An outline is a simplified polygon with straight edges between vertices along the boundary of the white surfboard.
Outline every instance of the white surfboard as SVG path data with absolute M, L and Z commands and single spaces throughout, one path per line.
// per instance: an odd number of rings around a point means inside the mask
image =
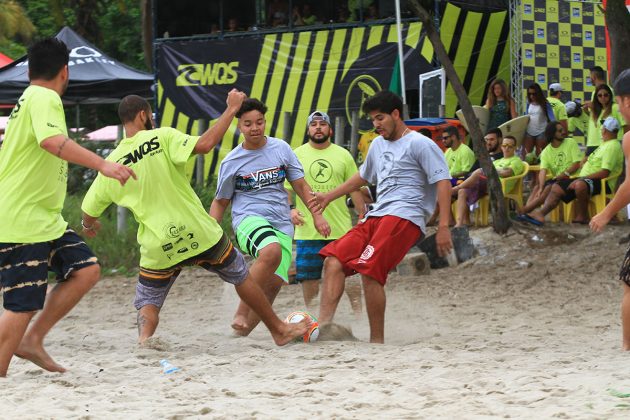
M 503 124 L 499 126 L 501 130 L 504 137 L 510 135 L 516 138 L 517 142 L 517 147 L 519 147 L 526 133 L 526 131 L 530 118 L 527 114 L 510 120 Z
M 479 121 L 481 131 L 483 136 L 487 131 L 490 114 L 488 109 L 487 109 L 482 106 L 473 105 L 473 110 L 476 116 Z M 468 128 L 467 123 L 464 117 L 461 109 L 456 112 L 456 116 L 460 121 L 467 132 L 471 132 Z

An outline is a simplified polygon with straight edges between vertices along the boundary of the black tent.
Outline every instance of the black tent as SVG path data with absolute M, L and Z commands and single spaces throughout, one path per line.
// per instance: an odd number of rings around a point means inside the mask
M 68 27 L 64 27 L 55 37 L 65 42 L 70 52 L 69 70 L 70 78 L 69 86 L 62 99 L 65 104 L 93 104 L 116 103 L 126 95 L 134 94 L 147 98 L 153 97 L 152 87 L 154 80 L 153 75 L 133 69 L 109 57 L 89 43 Z M 0 69 L 0 104 L 15 104 L 23 91 L 29 85 L 27 56 L 25 56 Z

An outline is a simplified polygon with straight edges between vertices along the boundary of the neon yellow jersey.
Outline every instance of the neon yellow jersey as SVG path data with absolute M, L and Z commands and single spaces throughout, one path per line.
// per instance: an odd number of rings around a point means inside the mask
M 587 146 L 598 146 L 602 144 L 602 131 L 603 110 L 598 117 L 596 121 L 589 117 L 588 133 L 587 138 Z M 620 130 L 618 132 L 617 139 L 622 140 L 624 132 L 623 131 L 623 127 L 626 123 L 618 108 L 618 106 L 615 102 L 612 106 L 611 112 L 609 116 L 615 118 L 618 122 L 620 126 Z
M 589 156 L 587 161 L 582 168 L 579 175 L 581 177 L 586 177 L 603 169 L 609 170 L 609 176 L 613 176 L 618 175 L 622 172 L 622 168 L 624 157 L 621 145 L 617 140 L 613 139 L 604 142 L 593 151 Z M 614 184 L 616 180 L 609 180 L 608 183 L 612 192 L 614 189 Z
M 500 169 L 511 168 L 513 172 L 513 176 L 519 175 L 523 172 L 525 167 L 522 160 L 517 156 L 513 156 L 509 158 L 502 158 L 494 161 L 493 163 L 496 169 Z M 506 181 L 506 192 L 510 193 L 516 184 L 517 180 Z
M 463 172 L 468 173 L 472 167 L 476 160 L 474 153 L 470 147 L 462 143 L 456 150 L 452 150 L 452 148 L 448 148 L 445 153 L 445 158 L 451 175 L 461 173 Z
M 583 157 L 582 153 L 574 139 L 570 138 L 565 138 L 559 146 L 554 148 L 552 144 L 547 145 L 543 150 L 540 157 L 541 165 L 541 169 L 545 169 L 547 171 L 554 177 L 560 175 L 576 162 L 580 162 Z
M 139 179 L 130 178 L 124 187 L 119 182 L 99 174 L 85 196 L 81 209 L 90 216 L 99 217 L 112 202 L 130 210 L 139 224 L 137 235 L 141 256 L 140 265 L 145 268 L 161 269 L 170 267 L 202 252 L 216 244 L 222 236 L 222 229 L 215 220 L 208 215 L 185 174 L 185 165 L 192 152 L 199 137 L 190 136 L 168 127 L 140 131 L 132 137 L 123 139 L 119 145 L 110 155 L 107 160 L 125 164 L 134 170 Z
M 293 150 L 304 169 L 306 181 L 314 192 L 327 192 L 332 190 L 343 183 L 357 172 L 357 167 L 350 153 L 342 147 L 331 143 L 326 149 L 316 149 L 307 143 Z M 296 208 L 304 215 L 305 225 L 296 226 L 294 236 L 295 240 L 312 240 L 337 239 L 344 235 L 352 226 L 351 217 L 344 196 L 337 199 L 329 204 L 323 214 L 331 228 L 331 235 L 326 239 L 318 233 L 313 224 L 312 216 L 301 199 L 296 198 Z M 291 189 L 290 183 L 285 182 L 285 188 Z
M 547 100 L 551 106 L 556 120 L 557 121 L 567 120 L 568 118 L 566 110 L 564 103 L 560 100 L 554 97 L 548 97 Z
M 68 163 L 40 147 L 43 140 L 58 135 L 67 135 L 66 123 L 61 99 L 55 91 L 44 87 L 31 85 L 23 92 L 9 118 L 4 141 L 0 150 L 0 189 L 2 196 L 0 200 L 0 242 L 17 243 L 43 242 L 59 238 L 63 235 L 67 225 L 61 214 L 66 194 Z

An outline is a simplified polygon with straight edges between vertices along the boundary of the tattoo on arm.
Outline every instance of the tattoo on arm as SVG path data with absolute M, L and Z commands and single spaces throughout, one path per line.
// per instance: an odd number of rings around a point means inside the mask
M 61 157 L 61 153 L 63 149 L 69 140 L 68 136 L 67 138 L 66 136 L 63 142 L 59 147 L 57 154 L 57 157 Z

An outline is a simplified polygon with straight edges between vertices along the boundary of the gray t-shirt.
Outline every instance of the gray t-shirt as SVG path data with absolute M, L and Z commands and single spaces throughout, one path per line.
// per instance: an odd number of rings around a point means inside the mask
M 290 213 L 284 181 L 294 181 L 304 177 L 304 172 L 302 166 L 290 146 L 282 140 L 268 136 L 266 145 L 256 150 L 248 150 L 239 145 L 224 158 L 220 166 L 216 199 L 232 199 L 232 225 L 235 232 L 243 219 L 248 216 L 259 216 L 264 218 L 275 228 L 293 238 L 293 226 L 290 219 Z
M 432 140 L 416 132 L 411 132 L 395 141 L 389 141 L 380 136 L 373 140 L 368 152 L 365 162 L 360 169 L 360 176 L 370 183 L 377 185 L 377 200 L 372 210 L 367 213 L 367 217 L 393 215 L 408 220 L 417 225 L 425 232 L 426 220 L 431 217 L 436 207 L 437 195 L 437 188 L 436 183 L 441 180 L 449 180 L 450 176 L 444 154 Z

